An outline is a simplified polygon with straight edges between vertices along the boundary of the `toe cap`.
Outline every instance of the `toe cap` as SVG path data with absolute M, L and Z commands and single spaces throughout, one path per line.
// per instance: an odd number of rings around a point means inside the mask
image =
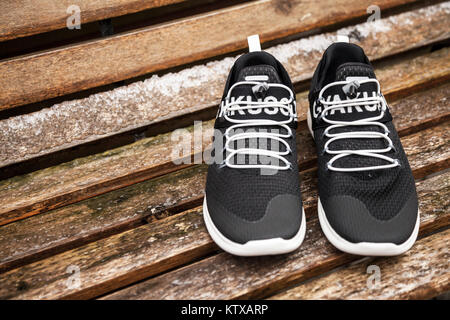
M 322 204 L 327 220 L 336 233 L 348 241 L 354 243 L 364 242 L 401 244 L 408 240 L 413 232 L 417 220 L 418 210 L 418 202 L 416 193 L 413 192 L 402 208 L 394 217 L 388 220 L 379 220 L 372 216 L 364 203 L 356 198 L 349 196 L 334 196 L 327 199 L 321 199 Z
M 239 217 L 226 209 L 215 197 L 207 195 L 206 199 L 209 214 L 216 228 L 227 238 L 235 242 L 243 244 L 252 240 L 259 240 L 277 238 L 290 239 L 296 235 L 302 222 L 302 204 L 299 196 L 288 194 L 282 194 L 275 197 L 268 202 L 265 213 L 262 218 L 256 221 L 248 221 Z

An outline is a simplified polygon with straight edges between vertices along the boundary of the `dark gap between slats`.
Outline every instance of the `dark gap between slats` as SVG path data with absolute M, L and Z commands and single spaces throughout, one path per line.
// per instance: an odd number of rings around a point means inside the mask
M 4 167 L 0 168 L 0 180 L 7 179 L 19 175 L 25 174 L 57 165 L 74 160 L 74 159 L 104 152 L 108 150 L 127 145 L 144 138 L 170 132 L 176 129 L 191 126 L 195 120 L 207 121 L 212 119 L 216 116 L 217 107 L 215 105 L 186 115 L 182 115 L 154 123 L 131 130 L 77 145 L 69 148 L 8 165 Z M 375 67 L 406 59 L 410 59 L 432 51 L 432 45 L 428 45 L 398 54 L 385 57 L 374 62 Z M 297 93 L 309 88 L 310 80 L 293 83 Z M 409 92 L 403 93 L 399 93 L 387 95 L 389 101 L 397 100 L 413 93 Z M 419 90 L 426 90 L 435 83 L 429 85 L 425 84 L 420 87 Z M 439 45 L 447 46 L 450 42 L 446 41 Z M 0 112 L 0 121 L 3 113 L 8 112 L 8 110 Z M 163 173 L 178 170 L 175 168 Z
M 179 203 L 171 207 L 163 208 L 158 211 L 145 216 L 125 221 L 101 231 L 74 240 L 63 244 L 40 251 L 39 254 L 31 254 L 8 262 L 2 265 L 0 269 L 0 274 L 23 265 L 32 263 L 63 252 L 69 250 L 115 235 L 146 224 L 150 224 L 177 214 L 181 214 L 186 211 L 192 209 L 201 205 L 203 198 L 199 197 Z M 428 168 L 432 173 L 425 176 L 421 176 L 423 170 L 415 170 L 418 177 L 414 180 L 417 182 L 429 177 L 445 173 L 449 169 L 439 170 L 439 168 L 429 164 Z M 311 219 L 318 208 L 315 203 L 305 209 L 307 219 Z M 299 170 L 304 174 L 310 172 L 315 173 L 316 167 L 311 168 Z
M 358 259 L 357 260 L 358 256 L 353 256 L 357 259 L 349 262 L 342 264 L 323 273 L 314 276 L 303 281 L 297 282 L 287 285 L 287 286 L 268 295 L 264 295 L 258 299 L 267 299 L 269 298 L 303 285 L 307 284 L 311 282 L 327 276 L 333 273 L 347 268 L 356 264 L 372 261 L 388 259 L 390 257 L 382 257 L 384 256 L 376 257 L 363 257 L 362 259 Z M 449 229 L 450 225 L 449 225 L 424 233 L 419 233 L 416 242 Z M 106 296 L 112 293 L 111 293 L 102 295 Z M 345 254 L 348 256 L 352 256 L 349 254 Z M 120 289 L 113 291 L 120 291 Z M 130 285 L 126 287 L 133 286 Z
M 172 21 L 176 19 L 186 18 L 191 16 L 229 7 L 235 5 L 256 0 L 230 0 L 226 1 L 212 0 L 193 0 L 149 9 L 138 12 L 111 18 L 112 23 L 114 27 L 114 34 L 130 31 Z M 99 27 L 98 21 L 81 24 L 81 29 L 70 30 L 65 28 L 25 37 L 0 42 L 0 60 L 28 54 L 39 51 L 55 49 L 59 47 L 96 39 L 102 37 Z
M 189 262 L 181 264 L 178 266 L 169 269 L 161 273 L 158 273 L 152 276 L 127 285 L 116 289 L 106 293 L 94 297 L 89 300 L 98 299 L 99 299 L 106 296 L 118 291 L 131 287 L 140 283 L 159 276 L 165 273 L 171 272 L 189 265 L 200 261 L 211 257 L 223 252 L 223 251 L 214 244 L 210 245 L 215 249 L 213 249 L 207 254 L 198 257 Z
M 162 76 L 164 74 L 176 72 L 198 65 L 203 65 L 211 61 L 220 60 L 227 57 L 232 57 L 247 52 L 247 49 L 243 49 L 208 58 L 147 74 L 131 78 L 73 93 L 53 98 L 0 111 L 0 120 L 19 115 L 35 112 L 61 102 L 85 98 L 93 94 L 108 91 L 118 87 L 151 78 L 154 75 Z M 334 31 L 346 27 L 361 23 L 366 21 L 367 15 L 359 18 L 346 20 L 342 22 L 277 39 L 262 44 L 263 49 L 276 45 L 311 36 Z M 442 0 L 428 0 L 424 1 L 419 1 L 411 4 L 383 10 L 381 18 L 385 18 L 390 16 L 425 7 L 442 2 Z M 220 7 L 214 7 L 215 3 L 201 7 L 202 11 L 197 13 L 204 13 L 209 11 L 227 7 L 241 3 L 254 1 L 256 0 L 231 0 L 226 1 L 227 5 L 224 4 Z M 95 26 L 92 27 L 95 31 L 96 36 L 92 39 L 101 37 L 98 22 L 94 22 Z M 114 29 L 116 34 L 122 32 L 115 24 L 114 20 L 119 18 L 113 18 Z M 2 58 L 1 53 L 4 49 L 3 45 L 9 41 L 4 42 L 0 42 L 0 62 Z M 176 18 L 172 16 L 167 16 L 166 22 Z M 147 11 L 157 10 L 162 8 L 155 8 Z M 217 0 L 200 0 L 203 1 L 219 1 Z M 61 45 L 53 45 L 53 49 Z M 188 10 L 184 10 L 185 17 Z M 89 39 L 83 39 L 77 42 L 83 41 Z M 43 48 L 36 50 L 38 51 L 43 50 Z M 127 31 L 134 29 L 130 26 L 130 30 Z M 177 6 L 171 5 L 167 7 Z M 25 39 L 31 38 L 27 36 Z M 68 44 L 73 44 L 73 41 Z M 86 26 L 90 25 L 89 22 Z

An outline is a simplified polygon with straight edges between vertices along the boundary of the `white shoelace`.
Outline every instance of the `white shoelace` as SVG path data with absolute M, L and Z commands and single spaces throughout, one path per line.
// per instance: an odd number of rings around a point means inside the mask
M 324 136 L 331 138 L 324 144 L 324 152 L 334 155 L 327 164 L 329 170 L 344 172 L 350 172 L 374 170 L 386 169 L 400 166 L 399 160 L 389 157 L 381 154 L 395 149 L 392 141 L 389 137 L 390 132 L 386 125 L 377 121 L 384 117 L 387 108 L 387 104 L 380 90 L 380 83 L 375 79 L 359 80 L 359 84 L 374 82 L 377 86 L 377 92 L 376 96 L 351 99 L 342 101 L 326 101 L 322 96 L 325 90 L 333 86 L 344 85 L 351 83 L 351 81 L 340 81 L 331 83 L 322 88 L 319 94 L 319 102 L 323 105 L 324 109 L 319 114 L 319 118 L 330 124 L 324 131 Z M 334 109 L 353 107 L 356 106 L 373 106 L 380 110 L 380 115 L 378 116 L 361 119 L 353 121 L 335 121 L 326 118 L 328 112 Z M 388 142 L 388 147 L 381 149 L 355 150 L 330 150 L 329 145 L 337 140 L 348 139 L 361 139 L 384 139 Z M 389 164 L 376 166 L 348 168 L 339 168 L 332 165 L 337 160 L 352 155 L 356 155 L 381 159 L 389 162 Z M 332 129 L 347 127 L 349 126 L 377 126 L 383 129 L 384 133 L 373 131 L 358 131 L 354 132 L 330 133 Z
M 287 124 L 293 121 L 297 117 L 293 92 L 290 88 L 282 84 L 254 82 L 255 81 L 241 81 L 234 84 L 229 90 L 225 102 L 220 111 L 220 112 L 226 120 L 234 124 L 225 130 L 225 144 L 224 148 L 228 154 L 223 164 L 231 168 L 253 168 L 279 170 L 286 170 L 291 168 L 292 164 L 284 157 L 292 152 L 290 146 L 284 139 L 291 138 L 293 134 L 291 129 Z M 274 87 L 282 88 L 288 91 L 290 98 L 288 99 L 283 98 L 278 102 L 250 101 L 235 101 L 231 102 L 231 94 L 234 88 L 241 85 L 263 85 L 267 88 Z M 286 111 L 288 119 L 282 121 L 278 121 L 267 119 L 234 119 L 229 117 L 228 113 L 233 111 L 265 109 L 266 108 L 278 108 Z M 255 148 L 240 148 L 234 149 L 230 144 L 242 140 L 245 144 L 245 139 L 250 139 L 252 138 L 274 140 L 285 146 L 285 151 L 279 151 Z M 277 159 L 284 163 L 284 165 L 264 164 L 235 164 L 230 160 L 236 155 L 245 155 L 264 156 Z M 235 131 L 240 128 L 244 129 L 250 127 L 263 127 L 265 126 L 270 127 L 274 126 L 286 130 L 287 134 L 268 132 L 243 132 L 236 133 Z

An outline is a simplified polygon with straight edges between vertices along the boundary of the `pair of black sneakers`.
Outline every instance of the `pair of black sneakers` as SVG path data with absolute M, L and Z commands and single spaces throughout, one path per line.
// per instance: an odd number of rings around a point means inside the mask
M 309 95 L 308 126 L 316 144 L 318 161 L 318 183 L 319 197 L 317 205 L 320 224 L 325 235 L 334 246 L 343 251 L 354 254 L 378 256 L 398 255 L 408 250 L 416 240 L 419 226 L 418 202 L 412 173 L 372 66 L 361 47 L 353 44 L 339 42 L 331 45 L 325 52 L 313 76 Z M 282 254 L 298 249 L 305 237 L 306 221 L 301 199 L 296 140 L 297 116 L 294 90 L 288 74 L 277 58 L 263 51 L 255 51 L 240 56 L 232 68 L 226 84 L 223 98 L 216 117 L 213 147 L 213 161 L 208 170 L 203 211 L 206 226 L 213 240 L 224 250 L 235 255 L 248 256 Z

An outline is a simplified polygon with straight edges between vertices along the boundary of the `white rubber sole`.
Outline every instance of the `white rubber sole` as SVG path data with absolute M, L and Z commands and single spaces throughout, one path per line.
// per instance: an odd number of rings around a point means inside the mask
M 410 249 L 416 241 L 418 234 L 420 223 L 420 212 L 418 215 L 414 230 L 410 237 L 402 244 L 386 243 L 379 243 L 367 242 L 353 243 L 348 241 L 343 238 L 332 228 L 327 219 L 319 197 L 318 204 L 318 212 L 319 220 L 322 230 L 326 237 L 335 247 L 344 252 L 356 255 L 373 256 L 394 256 L 402 254 Z
M 310 108 L 308 108 L 307 115 L 307 125 L 310 133 L 314 140 L 314 135 L 312 129 L 312 120 L 310 112 Z
M 413 232 L 409 238 L 402 244 L 365 242 L 355 243 L 350 242 L 341 237 L 331 226 L 328 221 L 319 197 L 318 202 L 318 214 L 319 220 L 322 230 L 329 242 L 331 242 L 335 247 L 344 252 L 357 255 L 372 256 L 393 256 L 402 254 L 410 249 L 416 241 L 418 234 L 420 223 L 420 212 L 418 212 L 417 220 Z M 308 108 L 307 119 L 308 128 L 314 140 L 314 135 L 312 129 L 312 121 L 310 111 Z
M 306 231 L 305 211 L 302 208 L 302 222 L 298 232 L 294 237 L 290 239 L 276 238 L 260 240 L 253 240 L 243 244 L 237 243 L 225 237 L 215 226 L 210 216 L 208 211 L 205 197 L 203 204 L 203 215 L 206 227 L 211 237 L 218 246 L 225 251 L 231 254 L 239 256 L 258 256 L 284 254 L 291 252 L 297 249 L 302 243 L 304 239 Z

